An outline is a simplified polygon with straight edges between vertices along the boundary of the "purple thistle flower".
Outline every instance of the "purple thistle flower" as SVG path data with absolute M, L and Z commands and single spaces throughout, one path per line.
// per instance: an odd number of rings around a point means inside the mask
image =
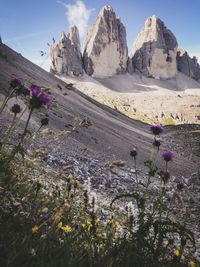
M 33 97 L 38 97 L 41 93 L 41 88 L 40 88 L 36 86 L 31 86 L 30 91 L 31 89 L 31 93 Z
M 47 93 L 44 92 L 40 94 L 42 95 L 39 96 L 39 98 L 42 104 L 46 105 L 50 102 L 51 98 L 50 97 Z
M 163 133 L 164 129 L 161 125 L 152 125 L 150 128 L 150 129 L 154 135 L 158 135 Z
M 161 152 L 161 155 L 163 159 L 167 162 L 174 160 L 172 159 L 175 158 L 175 154 L 173 152 L 169 151 L 163 151 L 165 152 Z
M 21 91 L 21 94 L 25 96 L 29 96 L 30 94 L 30 90 L 28 88 L 24 87 L 23 88 Z
M 22 79 L 18 77 L 16 77 L 12 79 L 10 83 L 10 87 L 14 89 L 17 87 L 23 86 L 22 85 Z
M 32 85 L 30 89 L 31 91 L 31 95 L 30 104 L 32 108 L 39 108 L 43 105 L 47 105 L 51 100 L 50 96 L 47 93 L 43 92 L 42 91 L 40 87 L 33 85 Z

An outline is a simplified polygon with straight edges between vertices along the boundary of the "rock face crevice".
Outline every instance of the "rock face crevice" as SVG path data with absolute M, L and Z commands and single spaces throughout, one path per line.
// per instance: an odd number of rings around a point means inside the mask
M 112 76 L 112 75 L 126 72 L 128 55 L 128 51 L 126 37 L 126 31 L 125 27 L 117 17 L 111 6 L 105 6 L 100 12 L 96 20 L 96 21 L 90 29 L 87 35 L 86 44 L 83 56 L 84 67 L 87 74 L 94 76 Z
M 177 47 L 178 45 L 175 37 L 171 31 L 167 29 L 163 22 L 158 18 L 156 16 L 152 16 L 147 19 L 145 23 L 144 29 L 139 33 L 135 42 L 134 43 L 131 55 L 131 58 L 134 71 L 139 72 L 146 76 L 155 78 L 160 79 L 167 79 L 175 77 L 177 73 L 177 66 L 176 61 Z
M 76 26 L 74 26 L 67 35 L 63 32 L 61 33 L 61 37 L 59 42 L 57 43 L 53 43 L 50 48 L 51 64 L 51 72 L 59 74 L 71 75 L 78 76 L 83 74 L 82 57 L 80 46 L 79 32 Z
M 177 62 L 178 70 L 188 76 L 198 81 L 199 79 L 200 81 L 200 67 L 199 65 L 196 57 L 191 58 L 185 50 L 181 48 L 178 48 L 177 55 Z

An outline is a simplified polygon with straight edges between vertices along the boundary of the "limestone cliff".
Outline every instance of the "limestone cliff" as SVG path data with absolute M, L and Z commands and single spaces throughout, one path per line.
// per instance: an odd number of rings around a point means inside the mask
M 179 48 L 177 54 L 177 62 L 178 70 L 188 76 L 196 80 L 199 80 L 200 78 L 200 67 L 197 61 L 197 59 L 198 58 L 194 57 L 191 58 L 185 50 L 181 48 Z
M 78 30 L 76 26 L 74 26 L 67 35 L 63 32 L 61 33 L 61 37 L 59 42 L 57 43 L 53 43 L 50 48 L 51 64 L 51 71 L 55 73 L 60 74 L 71 75 L 78 76 L 83 74 L 82 60 L 82 56 L 80 48 L 80 43 L 79 34 Z
M 132 62 L 134 70 L 139 72 L 146 76 L 151 77 L 158 79 L 166 79 L 175 77 L 177 73 L 176 55 L 177 51 L 177 42 L 175 37 L 171 31 L 167 29 L 163 22 L 158 18 L 156 16 L 152 16 L 147 19 L 144 26 L 143 30 L 139 33 L 135 42 L 134 43 L 131 55 Z
M 87 37 L 86 44 L 83 57 L 84 61 L 84 67 L 87 74 L 94 76 L 111 76 L 115 74 L 122 73 L 126 72 L 127 65 L 128 53 L 126 37 L 126 30 L 124 26 L 113 10 L 111 6 L 105 6 L 100 12 L 94 24 L 89 31 Z

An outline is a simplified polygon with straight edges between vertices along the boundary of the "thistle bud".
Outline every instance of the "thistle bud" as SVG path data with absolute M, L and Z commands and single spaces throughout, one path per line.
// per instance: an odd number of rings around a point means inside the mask
M 45 126 L 48 125 L 49 121 L 49 119 L 47 118 L 43 118 L 41 121 L 41 126 Z
M 136 157 L 138 153 L 137 153 L 136 149 L 134 149 L 130 151 L 130 156 L 135 158 Z
M 21 112 L 21 108 L 20 105 L 16 104 L 14 104 L 11 108 L 11 112 L 12 112 L 16 115 Z

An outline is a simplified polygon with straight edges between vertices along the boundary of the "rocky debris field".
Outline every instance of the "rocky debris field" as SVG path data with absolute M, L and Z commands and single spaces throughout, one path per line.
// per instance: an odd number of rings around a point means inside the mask
M 30 150 L 34 152 L 36 148 L 41 147 L 45 149 L 40 152 L 36 156 L 48 166 L 58 170 L 62 169 L 67 175 L 73 174 L 81 183 L 90 184 L 93 192 L 98 196 L 100 205 L 104 205 L 109 204 L 114 197 L 120 194 L 128 192 L 132 192 L 136 190 L 136 172 L 134 166 L 126 165 L 126 162 L 119 160 L 111 161 L 107 161 L 103 155 L 99 155 L 92 152 L 83 147 L 81 150 L 76 150 L 77 144 L 72 137 L 65 138 L 65 132 L 58 137 L 56 133 L 50 133 L 44 131 L 44 133 L 38 136 L 39 138 L 31 145 Z M 167 187 L 167 193 L 164 202 L 166 207 L 170 205 L 169 203 L 172 202 L 170 213 L 171 218 L 177 218 L 182 224 L 195 233 L 197 244 L 196 258 L 200 260 L 200 180 L 200 172 L 197 171 L 189 176 L 175 176 L 171 172 L 171 177 Z M 150 207 L 154 198 L 158 193 L 161 186 L 161 181 L 158 175 L 152 181 L 150 188 L 150 195 L 151 197 L 149 203 Z M 140 190 L 144 190 L 147 182 L 146 170 L 138 167 L 137 171 L 139 176 L 139 186 Z M 185 153 L 192 153 L 190 149 L 194 150 L 189 146 L 190 134 L 182 133 L 183 137 L 182 141 L 176 147 L 175 151 L 180 152 L 183 150 L 181 146 L 185 139 L 187 141 L 188 147 Z M 171 137 L 167 136 L 166 140 L 172 140 L 166 145 L 170 148 L 178 136 L 180 137 L 182 129 L 178 131 L 171 132 Z M 123 202 L 121 204 L 122 211 L 124 211 L 127 203 Z M 199 155 L 195 155 L 195 160 L 199 160 Z M 51 181 L 52 183 L 57 184 L 58 181 Z M 173 161 L 170 165 L 174 165 Z
M 105 155 L 89 149 L 74 138 L 77 134 L 76 131 L 65 131 L 53 130 L 46 128 L 36 135 L 33 135 L 31 140 L 27 142 L 26 146 L 28 154 L 28 157 L 39 160 L 47 169 L 49 168 L 63 172 L 67 175 L 72 175 L 83 184 L 90 184 L 92 191 L 97 195 L 99 205 L 108 205 L 115 196 L 127 192 L 132 192 L 136 190 L 136 171 L 133 164 L 128 163 L 118 158 L 111 160 Z M 167 194 L 164 202 L 166 207 L 172 202 L 170 212 L 170 216 L 179 220 L 188 228 L 194 232 L 197 240 L 197 249 L 196 256 L 199 261 L 200 259 L 200 209 L 199 205 L 200 201 L 200 173 L 198 169 L 195 172 L 185 176 L 175 176 L 171 171 L 171 177 L 167 187 Z M 164 148 L 171 149 L 192 161 L 199 162 L 199 125 L 190 126 L 185 125 L 174 128 L 167 129 L 166 134 L 163 136 Z M 150 187 L 150 196 L 149 207 L 153 201 L 154 197 L 158 194 L 161 183 L 159 176 L 155 176 L 152 180 Z M 147 182 L 146 169 L 138 166 L 137 171 L 139 179 L 139 189 L 144 190 Z M 49 186 L 62 187 L 63 181 L 57 180 L 50 176 L 47 182 Z M 0 121 L 0 124 L 6 126 L 9 121 L 7 117 L 3 116 Z M 124 211 L 127 203 L 123 202 L 120 205 L 122 213 Z M 169 170 L 176 163 L 170 162 Z M 16 141 L 13 138 L 11 145 Z M 1 134 L 6 130 L 5 126 Z M 15 133 L 16 139 L 19 133 Z

